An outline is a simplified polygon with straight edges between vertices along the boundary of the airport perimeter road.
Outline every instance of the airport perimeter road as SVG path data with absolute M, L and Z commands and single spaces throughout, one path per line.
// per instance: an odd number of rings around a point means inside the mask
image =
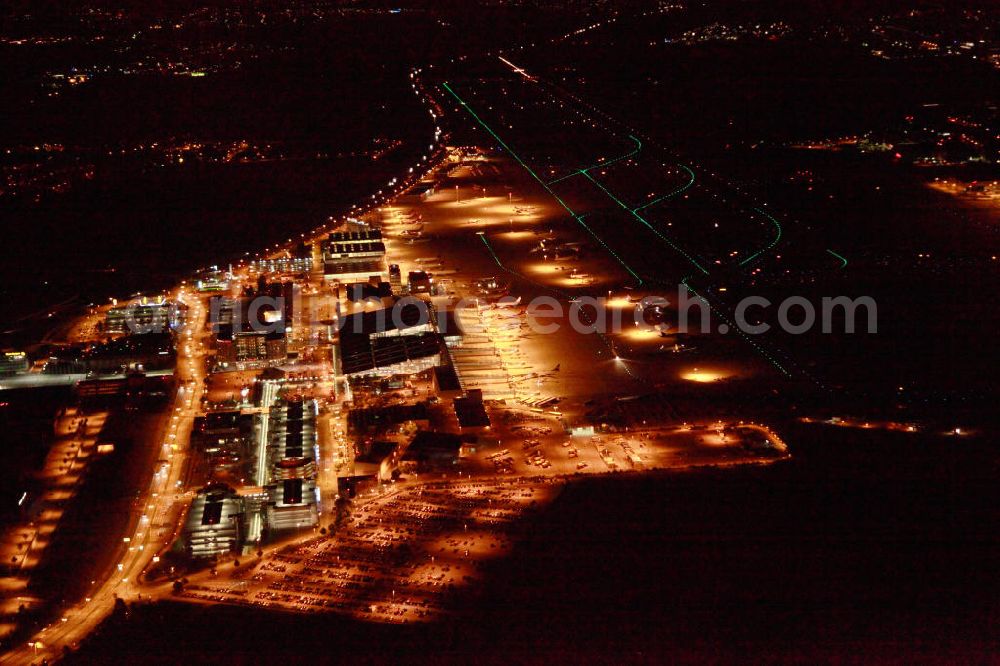
M 39 631 L 26 643 L 0 658 L 0 664 L 40 663 L 44 658 L 50 661 L 61 656 L 65 647 L 74 647 L 110 614 L 118 597 L 127 600 L 136 598 L 133 583 L 151 561 L 174 540 L 178 515 L 174 509 L 186 467 L 192 424 L 199 408 L 204 372 L 204 352 L 207 334 L 201 324 L 205 317 L 206 307 L 203 298 L 181 287 L 174 296 L 190 306 L 189 326 L 178 341 L 177 368 L 176 373 L 178 388 L 169 414 L 165 416 L 161 440 L 162 451 L 151 481 L 132 516 L 127 536 L 119 543 L 110 543 L 106 546 L 121 552 L 121 559 L 96 586 L 91 596 L 64 611 L 56 621 Z

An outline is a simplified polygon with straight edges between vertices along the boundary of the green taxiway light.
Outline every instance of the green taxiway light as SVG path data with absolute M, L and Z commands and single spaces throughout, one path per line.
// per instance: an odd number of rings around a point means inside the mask
M 601 183 L 586 172 L 582 174 L 596 185 L 621 207 L 632 215 L 672 248 L 683 256 L 704 274 L 709 275 L 708 271 L 694 259 L 653 226 L 644 218 L 617 197 Z
M 441 84 L 472 116 L 526 171 L 546 189 L 552 197 L 556 199 L 570 215 L 607 249 L 610 254 L 624 267 L 626 271 L 636 279 L 640 285 L 644 280 L 625 262 L 588 226 L 581 221 L 579 217 L 530 167 L 496 134 L 463 99 L 454 92 L 447 82 Z
M 636 207 L 632 212 L 635 212 L 643 210 L 683 192 L 690 188 L 695 183 L 695 175 L 693 171 L 685 165 L 678 164 L 679 167 L 687 172 L 689 176 L 689 181 L 681 187 L 665 195 L 659 197 L 641 206 Z
M 826 252 L 838 259 L 842 262 L 840 267 L 841 269 L 846 267 L 849 261 L 844 257 L 831 249 L 827 249 Z
M 547 184 L 551 185 L 562 181 L 577 175 L 584 175 L 589 170 L 600 167 L 606 167 L 617 162 L 627 159 L 634 156 L 640 152 L 642 148 L 642 143 L 638 138 L 630 134 L 628 138 L 636 143 L 636 148 L 628 153 L 622 155 L 607 161 L 599 162 L 584 168 L 579 169 L 566 175 L 551 181 Z
M 772 216 L 761 209 L 755 207 L 754 210 L 767 218 L 774 226 L 776 230 L 776 235 L 768 245 L 748 257 L 739 263 L 740 267 L 747 264 L 755 259 L 765 252 L 775 247 L 782 237 L 782 228 L 779 222 Z

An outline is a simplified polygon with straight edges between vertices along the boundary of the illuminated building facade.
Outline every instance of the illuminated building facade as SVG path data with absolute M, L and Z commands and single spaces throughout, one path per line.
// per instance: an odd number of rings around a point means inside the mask
M 187 554 L 191 557 L 200 559 L 217 557 L 230 552 L 238 552 L 245 532 L 243 524 L 244 516 L 244 502 L 229 486 L 221 484 L 211 484 L 198 492 L 190 507 L 184 527 L 183 541 Z
M 372 276 L 387 277 L 386 263 L 385 259 L 386 251 L 381 231 L 377 229 L 360 229 L 362 230 L 334 232 L 321 244 L 321 253 L 324 269 L 324 279 L 332 281 L 349 282 L 365 281 Z
M 0 353 L 0 376 L 7 376 L 24 373 L 28 371 L 30 366 L 30 362 L 26 353 L 22 351 L 7 350 Z
M 151 301 L 144 299 L 119 307 L 112 308 L 107 312 L 105 320 L 105 330 L 110 333 L 120 333 L 135 334 L 164 332 L 177 327 L 180 322 L 180 309 L 177 304 L 166 300 Z
M 271 408 L 268 417 L 268 443 L 265 457 L 256 464 L 267 467 L 263 476 L 268 497 L 266 508 L 266 523 L 271 530 L 301 529 L 314 527 L 318 523 L 321 497 L 316 481 L 319 454 L 316 427 L 317 405 L 315 401 L 292 400 L 278 404 Z

